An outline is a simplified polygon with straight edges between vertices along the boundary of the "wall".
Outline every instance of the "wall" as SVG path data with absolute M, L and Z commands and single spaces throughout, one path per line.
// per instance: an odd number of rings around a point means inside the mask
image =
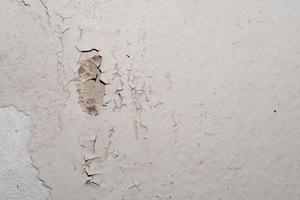
M 62 0 L 58 1 L 34 0 L 5 0 L 0 7 L 0 65 L 1 69 L 0 78 L 1 153 L 0 166 L 1 170 L 0 199 L 49 199 L 53 200 L 144 199 L 196 199 L 237 199 L 285 199 L 296 200 L 300 198 L 300 124 L 299 100 L 300 90 L 300 5 L 297 1 L 243 0 L 210 1 L 196 0 L 179 1 L 137 0 Z M 103 105 L 98 106 L 98 115 L 89 115 L 81 108 L 77 90 L 79 82 L 77 71 L 81 62 L 95 55 L 101 55 L 103 59 L 101 66 L 101 82 L 106 83 Z

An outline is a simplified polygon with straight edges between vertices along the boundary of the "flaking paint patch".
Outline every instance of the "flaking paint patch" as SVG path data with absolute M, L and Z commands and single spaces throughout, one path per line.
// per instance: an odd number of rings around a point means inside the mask
M 83 109 L 83 111 L 91 115 L 97 115 L 98 111 L 97 107 L 103 104 L 103 98 L 105 94 L 105 83 L 100 79 L 101 75 L 101 69 L 100 69 L 102 61 L 102 57 L 100 55 L 96 55 L 80 62 L 80 66 L 78 70 L 78 78 L 79 82 L 77 85 L 77 90 L 79 94 L 79 103 Z

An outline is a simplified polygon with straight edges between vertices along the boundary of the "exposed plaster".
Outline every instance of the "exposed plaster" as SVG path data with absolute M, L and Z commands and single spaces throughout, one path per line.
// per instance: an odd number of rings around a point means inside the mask
M 31 136 L 31 120 L 30 116 L 12 104 L 8 106 L 1 106 L 0 111 L 0 120 L 1 128 L 0 133 L 1 137 L 0 154 L 1 155 L 0 162 L 0 180 L 1 178 L 0 189 L 1 193 L 0 198 L 2 200 L 12 199 L 17 200 L 38 200 L 47 199 L 48 193 L 50 189 L 38 176 L 38 169 L 33 165 L 27 145 Z
M 101 68 L 102 58 L 100 55 L 96 55 L 92 57 L 83 61 L 82 60 L 78 70 L 78 79 L 79 83 L 77 85 L 79 96 L 79 102 L 82 107 L 84 111 L 91 115 L 97 115 L 98 113 L 98 107 L 103 105 L 103 100 L 105 93 L 105 87 L 106 83 L 104 83 L 101 79 L 102 74 L 101 73 Z

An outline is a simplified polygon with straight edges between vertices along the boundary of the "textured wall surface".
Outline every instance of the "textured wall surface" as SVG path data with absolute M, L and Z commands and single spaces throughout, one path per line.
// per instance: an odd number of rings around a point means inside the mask
M 11 200 L 15 199 L 30 200 L 37 200 L 46 199 L 48 194 L 47 188 L 43 187 L 42 182 L 36 178 L 37 172 L 31 165 L 30 155 L 27 148 L 27 142 L 30 137 L 30 130 L 31 122 L 30 117 L 25 115 L 14 108 L 15 107 L 10 106 L 0 110 L 0 122 L 1 126 L 0 135 L 1 138 L 0 143 L 0 175 L 1 179 L 0 184 L 0 189 L 1 193 L 0 198 L 2 200 Z
M 0 170 L 0 199 L 99 200 L 152 200 L 156 199 L 193 200 L 268 200 L 283 199 L 300 200 L 300 11 L 300 2 L 291 0 L 209 0 L 59 0 L 2 0 L 0 8 L 0 127 Z M 96 116 L 87 114 L 79 104 L 78 85 L 78 69 L 82 61 L 96 55 L 102 55 L 101 74 L 101 84 L 105 84 L 105 96 Z

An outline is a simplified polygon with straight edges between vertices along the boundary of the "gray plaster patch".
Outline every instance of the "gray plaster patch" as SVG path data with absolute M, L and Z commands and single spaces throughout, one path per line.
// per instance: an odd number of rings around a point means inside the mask
M 101 81 L 100 77 L 101 73 L 100 66 L 101 66 L 102 58 L 100 55 L 96 55 L 88 59 L 81 61 L 80 66 L 78 70 L 78 75 L 79 83 L 77 84 L 77 88 L 79 95 L 79 102 L 84 111 L 91 115 L 95 115 L 98 113 L 97 106 L 102 105 L 105 91 L 105 85 L 103 81 Z
M 0 200 L 40 200 L 47 199 L 48 193 L 47 189 L 42 184 L 40 180 L 36 177 L 37 173 L 35 169 L 32 167 L 29 153 L 27 149 L 27 142 L 30 136 L 30 131 L 31 121 L 29 117 L 18 111 L 13 107 L 0 108 L 0 147 L 0 192 L 1 190 Z

